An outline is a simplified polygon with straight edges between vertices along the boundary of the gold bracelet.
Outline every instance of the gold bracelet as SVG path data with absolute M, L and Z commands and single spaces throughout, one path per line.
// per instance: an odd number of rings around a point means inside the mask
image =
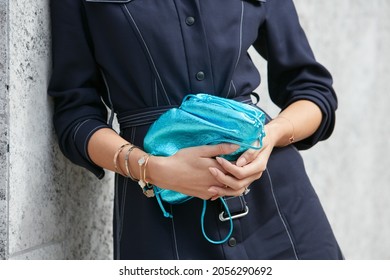
M 287 118 L 283 116 L 279 116 L 281 115 L 277 116 L 277 118 L 281 118 L 287 120 L 290 124 L 292 128 L 292 134 L 290 138 L 289 139 L 289 144 L 290 144 L 294 143 L 295 139 L 294 135 L 295 135 L 294 125 L 293 125 L 292 121 Z
M 149 160 L 151 157 L 150 153 L 149 156 L 146 157 L 144 167 L 143 176 L 143 180 L 146 184 L 148 187 L 149 183 L 146 179 L 146 173 L 147 167 Z
M 131 152 L 136 148 L 138 147 L 134 145 L 131 145 L 131 146 L 126 153 L 125 158 L 125 166 L 127 178 L 128 176 L 131 180 L 136 181 L 137 181 L 135 177 L 133 176 L 131 172 L 131 168 L 129 166 L 129 157 Z
M 146 175 L 147 167 L 149 160 L 150 159 L 152 155 L 150 155 L 146 158 L 145 162 L 144 167 L 143 179 L 146 184 L 145 188 L 143 190 L 144 193 L 148 198 L 153 197 L 155 196 L 153 186 L 149 184 L 149 183 L 146 179 Z
M 121 145 L 116 152 L 114 156 L 113 161 L 116 174 L 117 173 L 123 176 L 124 176 L 123 172 L 120 168 L 120 166 L 118 169 L 117 160 L 119 155 L 125 147 L 131 145 L 130 143 L 126 143 L 126 144 Z
M 150 157 L 151 157 L 151 154 L 145 154 L 147 155 L 143 155 L 138 161 L 140 178 L 138 182 L 139 186 L 140 186 L 145 196 L 149 197 L 153 197 L 155 195 L 153 190 L 153 186 L 149 185 L 149 184 L 146 180 L 146 167 Z

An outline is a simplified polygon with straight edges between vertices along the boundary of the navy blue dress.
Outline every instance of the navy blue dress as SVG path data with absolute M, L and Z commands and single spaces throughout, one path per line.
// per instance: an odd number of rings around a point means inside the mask
M 147 199 L 134 181 L 120 176 L 115 179 L 114 251 L 116 259 L 341 259 L 342 255 L 320 203 L 305 172 L 298 149 L 306 149 L 329 137 L 333 131 L 337 101 L 332 85 L 332 78 L 326 69 L 316 61 L 300 25 L 292 0 L 60 0 L 51 2 L 52 28 L 53 70 L 48 92 L 55 102 L 54 122 L 61 150 L 71 161 L 90 170 L 100 179 L 105 171 L 90 160 L 87 153 L 87 145 L 91 135 L 100 128 L 110 127 L 115 113 L 120 124 L 122 137 L 142 148 L 143 138 L 151 123 L 166 110 L 179 105 L 186 94 L 203 92 L 250 103 L 250 96 L 260 83 L 260 76 L 247 51 L 252 45 L 267 60 L 270 98 L 282 109 L 298 100 L 310 100 L 321 108 L 323 118 L 319 129 L 309 138 L 284 148 L 275 148 L 262 177 L 250 186 L 251 192 L 238 198 L 226 198 L 232 213 L 237 214 L 249 213 L 234 220 L 234 231 L 231 238 L 223 245 L 213 245 L 203 237 L 200 226 L 201 200 L 193 199 L 183 204 L 165 207 L 173 214 L 173 219 L 164 217 L 155 199 Z M 214 239 L 222 239 L 229 231 L 229 224 L 218 219 L 223 207 L 219 201 L 209 202 L 205 222 L 207 233 Z

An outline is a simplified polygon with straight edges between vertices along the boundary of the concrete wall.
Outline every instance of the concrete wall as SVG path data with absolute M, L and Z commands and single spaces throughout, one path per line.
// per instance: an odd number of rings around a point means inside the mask
M 390 126 L 388 104 L 390 104 L 390 86 L 389 82 L 390 72 L 390 0 L 373 0 L 368 2 L 363 0 L 323 1 L 294 0 L 303 26 L 318 60 L 328 68 L 334 77 L 334 84 L 339 100 L 336 128 L 331 138 L 327 141 L 319 144 L 309 151 L 303 152 L 307 169 L 346 257 L 350 259 L 390 259 L 390 202 L 390 141 Z M 261 105 L 274 114 L 279 111 L 265 97 Z M 263 68 L 263 61 L 257 57 L 256 62 Z M 264 84 L 259 91 L 267 92 Z
M 0 0 L 0 236 L 0 259 L 112 259 L 111 237 L 112 189 L 112 176 L 107 176 L 105 180 L 99 181 L 83 170 L 70 164 L 59 152 L 51 123 L 52 105 L 46 94 L 50 70 L 50 48 L 48 0 Z M 387 78 L 390 74 L 390 18 L 390 2 L 386 0 L 322 1 L 295 0 L 303 25 L 317 57 L 333 74 L 340 103 L 336 130 L 331 139 L 304 153 L 307 168 L 345 254 L 348 259 L 390 259 L 390 211 L 389 164 L 390 147 L 387 140 L 390 135 L 387 107 L 390 101 Z M 261 105 L 273 115 L 278 111 L 266 98 L 266 84 L 259 87 L 263 97 Z M 264 62 L 252 52 L 260 68 L 264 71 Z
M 7 178 L 8 167 L 7 164 L 7 154 L 8 108 L 8 84 L 7 75 L 8 77 L 7 56 L 7 26 L 6 21 L 8 13 L 8 8 L 5 0 L 0 0 L 0 260 L 5 258 L 6 254 L 7 226 Z
M 59 151 L 54 134 L 51 120 L 52 110 L 51 100 L 47 96 L 46 91 L 50 74 L 50 41 L 48 0 L 29 1 L 25 0 L 1 1 L 1 34 L 6 34 L 0 44 L 5 44 L 5 54 L 0 55 L 2 68 L 1 93 L 1 154 L 2 160 L 0 196 L 0 205 L 2 211 L 0 217 L 0 242 L 3 258 L 16 259 L 97 259 L 112 258 L 111 239 L 112 186 L 108 182 L 111 176 L 100 182 L 79 168 L 71 165 Z M 7 143 L 9 147 L 9 153 L 2 153 Z
M 390 165 L 390 123 L 389 119 L 390 89 L 389 83 L 390 71 L 390 1 L 382 0 L 365 1 L 361 0 L 349 1 L 312 1 L 306 8 L 305 1 L 299 1 L 298 7 L 302 12 L 302 20 L 308 30 L 314 49 L 318 51 L 318 59 L 325 62 L 333 74 L 340 104 L 337 125 L 333 138 L 324 145 L 320 145 L 306 156 L 311 159 L 309 168 L 324 204 L 347 258 L 382 259 L 390 259 L 390 173 L 388 169 Z

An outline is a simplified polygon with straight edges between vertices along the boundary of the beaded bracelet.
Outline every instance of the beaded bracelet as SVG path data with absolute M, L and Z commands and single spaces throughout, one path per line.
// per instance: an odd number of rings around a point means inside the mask
M 117 173 L 123 176 L 123 172 L 120 168 L 119 166 L 118 168 L 117 160 L 119 155 L 125 147 L 131 145 L 130 143 L 126 143 L 122 145 L 121 145 L 116 152 L 114 156 L 113 161 L 116 174 Z

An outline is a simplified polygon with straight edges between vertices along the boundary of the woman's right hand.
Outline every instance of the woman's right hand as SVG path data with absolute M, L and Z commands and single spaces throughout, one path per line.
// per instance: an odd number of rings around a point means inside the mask
M 173 190 L 187 195 L 209 200 L 213 195 L 208 190 L 210 186 L 216 186 L 223 187 L 219 181 L 210 173 L 209 168 L 214 167 L 224 172 L 224 170 L 214 158 L 218 156 L 234 152 L 239 146 L 231 144 L 219 144 L 217 145 L 210 145 L 186 148 L 182 149 L 175 154 L 169 157 L 164 157 L 154 156 L 149 159 L 148 170 L 148 181 L 152 184 L 164 189 Z

